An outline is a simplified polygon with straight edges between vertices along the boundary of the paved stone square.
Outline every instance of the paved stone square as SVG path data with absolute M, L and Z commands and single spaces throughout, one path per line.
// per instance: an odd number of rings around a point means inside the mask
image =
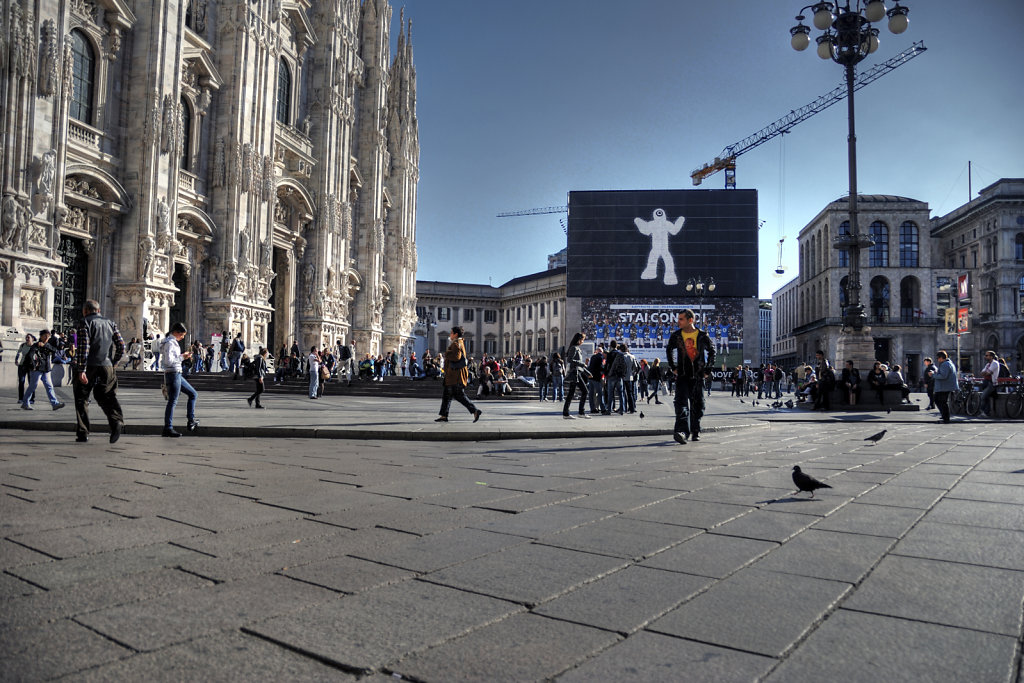
M 454 441 L 270 438 L 247 411 L 234 420 L 251 438 L 192 436 L 174 440 L 130 432 L 113 446 L 102 436 L 78 445 L 70 432 L 0 429 L 0 679 L 14 681 L 347 680 L 400 676 L 419 681 L 711 681 L 1020 681 L 1024 576 L 1024 443 L 1022 423 L 961 422 L 954 427 L 884 415 L 815 417 L 812 422 L 748 412 L 723 417 L 719 402 L 718 426 L 698 442 L 680 446 L 663 433 L 667 416 L 655 412 L 649 431 L 622 437 L 598 418 L 557 438 Z M 796 496 L 789 474 L 795 464 L 834 487 Z M 491 419 L 523 422 L 531 406 L 488 404 Z M 559 415 L 536 414 L 537 433 L 564 428 Z M 876 446 L 862 440 L 883 422 L 890 433 Z M 431 403 L 414 416 L 423 422 L 436 407 Z

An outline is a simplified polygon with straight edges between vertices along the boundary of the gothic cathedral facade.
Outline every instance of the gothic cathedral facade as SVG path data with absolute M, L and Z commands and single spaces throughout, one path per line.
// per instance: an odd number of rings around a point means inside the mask
M 128 338 L 165 330 L 180 320 L 204 343 L 222 331 L 242 334 L 249 345 L 276 349 L 295 340 L 305 349 L 342 338 L 355 341 L 360 353 L 399 350 L 412 342 L 415 319 L 416 254 L 415 237 L 419 152 L 411 26 L 400 16 L 396 55 L 391 57 L 392 8 L 388 0 L 8 0 L 0 10 L 0 125 L 3 135 L 0 218 L 0 327 L 10 336 L 73 324 L 85 298 L 95 298 Z

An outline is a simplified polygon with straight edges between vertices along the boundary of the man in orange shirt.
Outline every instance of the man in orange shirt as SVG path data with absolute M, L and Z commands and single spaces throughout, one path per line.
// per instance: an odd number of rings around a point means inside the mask
M 670 337 L 666 346 L 667 358 L 670 368 L 677 372 L 675 399 L 675 410 L 674 439 L 681 444 L 685 444 L 688 440 L 699 441 L 700 420 L 704 413 L 705 401 L 703 391 L 703 383 L 706 376 L 710 375 L 710 369 L 714 367 L 716 352 L 708 334 L 694 325 L 694 312 L 686 308 L 677 315 L 678 328 Z

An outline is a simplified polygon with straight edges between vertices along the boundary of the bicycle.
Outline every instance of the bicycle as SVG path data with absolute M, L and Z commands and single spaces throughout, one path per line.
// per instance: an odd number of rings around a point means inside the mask
M 959 389 L 950 396 L 950 404 L 951 412 L 958 414 L 965 414 L 969 416 L 976 416 L 980 413 L 981 407 L 981 400 L 980 393 L 976 391 L 972 380 L 962 380 L 959 385 Z
M 1018 375 L 1016 384 L 1013 391 L 1006 396 L 1006 417 L 1010 419 L 1016 419 L 1024 417 L 1024 375 Z

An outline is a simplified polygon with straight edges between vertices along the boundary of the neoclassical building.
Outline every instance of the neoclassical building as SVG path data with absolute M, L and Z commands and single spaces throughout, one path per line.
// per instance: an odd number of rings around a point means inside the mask
M 401 16 L 395 56 L 391 55 L 392 8 L 388 0 L 7 0 L 0 9 L 0 126 L 4 135 L 0 215 L 0 324 L 8 341 L 43 327 L 66 327 L 74 321 L 85 298 L 96 298 L 128 338 L 182 321 L 202 340 L 223 330 L 242 334 L 250 345 L 278 345 L 296 338 L 304 346 L 345 337 L 369 352 L 400 347 L 411 341 L 415 319 L 416 217 L 419 153 L 411 27 Z
M 478 358 L 485 353 L 490 356 L 512 356 L 519 352 L 536 357 L 561 350 L 567 343 L 565 335 L 567 320 L 566 266 L 558 266 L 544 271 L 515 278 L 498 287 L 464 283 L 418 281 L 417 288 L 419 320 L 416 329 L 416 352 L 421 355 L 425 347 L 434 353 L 447 347 L 451 326 L 462 325 L 467 353 Z
M 862 195 L 859 199 L 861 231 L 870 233 L 875 245 L 861 251 L 862 300 L 868 317 L 866 333 L 873 342 L 875 359 L 903 365 L 909 379 L 920 376 L 923 358 L 944 347 L 954 358 L 957 338 L 945 331 L 945 309 L 956 307 L 956 277 L 967 274 L 970 285 L 970 299 L 960 303 L 970 309 L 970 332 L 960 337 L 958 367 L 967 372 L 979 371 L 985 349 L 1006 357 L 1015 373 L 1024 367 L 1024 179 L 1002 179 L 981 190 L 976 198 L 945 216 L 930 218 L 928 204 L 913 199 L 888 195 Z M 849 255 L 832 247 L 834 239 L 849 230 L 847 199 L 843 198 L 828 205 L 799 232 L 799 275 L 773 294 L 773 355 L 787 364 L 811 362 L 819 348 L 832 360 L 838 352 L 846 303 L 844 299 Z

